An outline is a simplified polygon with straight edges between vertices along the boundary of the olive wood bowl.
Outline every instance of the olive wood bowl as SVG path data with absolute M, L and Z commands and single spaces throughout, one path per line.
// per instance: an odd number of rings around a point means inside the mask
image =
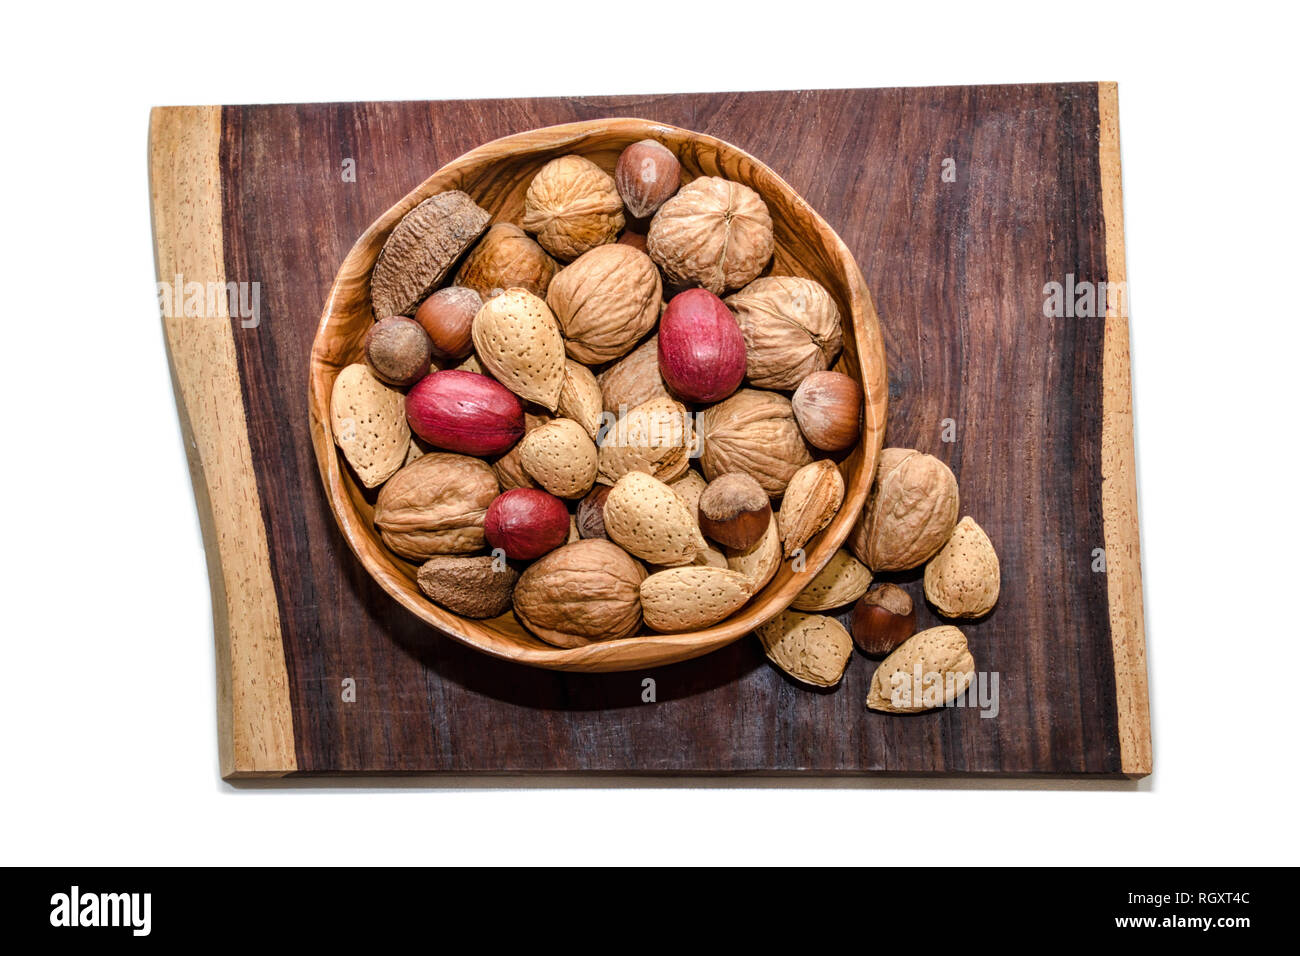
M 369 226 L 342 263 L 329 294 L 311 353 L 309 395 L 311 435 L 327 496 L 341 532 L 368 573 L 403 606 L 441 632 L 490 655 L 540 667 L 579 672 L 614 672 L 658 666 L 697 657 L 729 644 L 784 610 L 844 541 L 864 505 L 883 438 L 887 403 L 887 377 L 882 341 L 871 295 L 850 251 L 825 221 L 784 181 L 761 162 L 735 146 L 704 134 L 639 119 L 618 118 L 554 126 L 505 137 L 476 148 L 441 168 Z M 629 638 L 562 650 L 544 643 L 525 630 L 510 612 L 490 620 L 465 619 L 430 602 L 416 586 L 416 567 L 385 549 L 373 525 L 373 493 L 365 493 L 341 458 L 331 430 L 330 403 L 333 384 L 340 369 L 363 359 L 363 339 L 374 320 L 370 305 L 370 272 L 388 235 L 404 215 L 428 197 L 454 188 L 465 191 L 498 222 L 522 222 L 524 194 L 533 176 L 548 161 L 569 153 L 581 154 L 612 174 L 619 154 L 627 145 L 645 139 L 659 140 L 679 157 L 684 182 L 707 174 L 752 186 L 767 203 L 774 223 L 776 252 L 767 273 L 814 278 L 830 291 L 843 317 L 844 350 L 835 367 L 861 382 L 865 399 L 861 441 L 839 462 L 846 484 L 845 503 L 830 525 L 806 546 L 804 568 L 796 573 L 786 560 L 770 583 L 733 616 L 705 630 L 668 634 L 644 632 Z

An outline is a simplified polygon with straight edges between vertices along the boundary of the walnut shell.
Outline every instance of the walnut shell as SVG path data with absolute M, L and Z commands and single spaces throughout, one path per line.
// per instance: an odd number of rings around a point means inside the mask
M 746 343 L 746 379 L 755 387 L 788 390 L 795 389 L 812 373 L 829 369 L 842 348 L 842 331 L 839 310 L 825 287 L 810 279 L 788 276 L 770 276 L 757 279 L 725 300 L 736 316 Z
M 754 477 L 771 498 L 780 497 L 795 473 L 813 460 L 796 422 L 790 401 L 780 393 L 743 388 L 726 400 L 703 411 L 698 415 L 697 426 L 703 446 L 701 464 L 706 478 L 711 481 L 727 472 L 739 472 Z
M 516 225 L 509 223 L 493 224 L 468 254 L 456 275 L 454 285 L 472 288 L 485 300 L 496 296 L 510 288 L 522 288 L 539 297 L 545 297 L 551 281 L 558 270 L 558 264 L 543 248 Z
M 589 365 L 599 364 L 624 356 L 656 324 L 662 297 L 662 283 L 658 270 L 647 255 L 627 245 L 614 243 L 599 246 L 583 254 L 557 274 L 550 286 L 547 301 L 564 334 L 566 351 L 573 360 Z
M 421 301 L 431 294 L 460 256 L 487 227 L 491 216 L 462 191 L 452 190 L 426 199 L 403 217 L 389 235 L 371 272 L 371 304 L 377 320 L 398 314 L 411 315 Z
M 543 641 L 558 647 L 579 647 L 593 642 L 630 637 L 641 625 L 640 586 L 646 572 L 626 551 L 606 539 L 592 538 L 564 545 L 541 558 L 526 569 L 515 586 L 513 600 L 515 614 L 524 626 Z
M 651 258 L 662 268 L 670 283 L 679 286 L 700 286 L 718 295 L 745 285 L 757 277 L 771 259 L 775 247 L 772 221 L 766 205 L 757 192 L 745 185 L 716 177 L 701 177 L 684 186 L 660 208 L 653 218 L 647 236 L 647 250 Z
M 874 572 L 906 570 L 920 566 L 942 548 L 951 535 L 957 522 L 960 503 L 957 482 L 950 469 L 938 459 L 911 449 L 886 448 L 881 453 L 868 501 L 850 536 L 850 550 Z
M 672 398 L 661 376 L 658 361 L 658 338 L 655 334 L 649 338 L 621 360 L 608 368 L 598 376 L 605 411 L 621 414 L 654 398 Z
M 525 194 L 523 228 L 534 235 L 547 252 L 566 262 L 599 245 L 614 242 L 625 223 L 623 205 L 612 177 L 586 158 L 570 154 L 550 161 L 534 177 Z
M 479 459 L 451 453 L 431 453 L 422 456 L 399 470 L 380 490 L 374 509 L 374 522 L 385 544 L 398 555 L 415 561 L 424 561 L 436 555 L 473 553 L 485 545 L 484 520 L 488 507 L 500 490 L 492 468 Z

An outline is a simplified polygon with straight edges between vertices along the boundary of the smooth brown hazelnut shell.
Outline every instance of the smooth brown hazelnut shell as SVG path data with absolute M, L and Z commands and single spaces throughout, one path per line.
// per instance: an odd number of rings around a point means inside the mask
M 890 653 L 915 633 L 915 608 L 911 597 L 901 588 L 893 584 L 886 583 L 870 591 L 857 601 L 852 612 L 850 629 L 854 642 L 863 653 L 875 657 L 882 657 Z
M 450 286 L 433 293 L 420 305 L 415 314 L 415 319 L 430 338 L 433 356 L 442 359 L 460 360 L 469 355 L 473 348 L 471 333 L 473 320 L 482 305 L 482 298 L 476 290 L 461 286 Z
M 748 475 L 733 473 L 722 475 L 709 483 L 700 496 L 698 516 L 701 531 L 716 542 L 731 548 L 742 550 L 749 548 L 762 538 L 772 518 L 770 499 L 758 482 Z

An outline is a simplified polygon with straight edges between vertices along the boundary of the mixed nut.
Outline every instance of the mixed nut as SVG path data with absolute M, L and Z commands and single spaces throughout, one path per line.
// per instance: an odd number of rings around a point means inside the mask
M 713 175 L 685 182 L 677 156 L 663 144 L 648 139 L 625 148 L 612 175 L 581 155 L 561 155 L 540 168 L 527 188 L 520 222 L 497 222 L 462 191 L 441 192 L 417 205 L 393 228 L 370 274 L 370 298 L 376 321 L 364 340 L 364 360 L 341 370 L 330 403 L 334 438 L 361 485 L 376 491 L 373 522 L 382 541 L 398 558 L 419 565 L 415 582 L 431 601 L 461 616 L 484 619 L 510 613 L 540 641 L 563 648 L 626 638 L 643 629 L 669 634 L 710 627 L 738 611 L 831 522 L 845 501 L 845 483 L 837 459 L 860 439 L 863 393 L 856 380 L 834 368 L 842 347 L 841 315 L 831 292 L 809 278 L 769 274 L 776 241 L 768 206 L 754 189 Z M 840 550 L 785 611 L 756 632 L 768 657 L 795 679 L 824 688 L 838 683 L 856 645 L 867 654 L 889 654 L 876 673 L 869 707 L 906 711 L 912 699 L 880 702 L 888 676 L 919 661 L 966 675 L 974 671 L 960 631 L 950 626 L 912 635 L 916 617 L 907 594 L 891 583 L 868 592 L 873 573 L 925 567 L 925 598 L 946 618 L 980 618 L 998 598 L 998 565 L 990 540 L 969 516 L 959 523 L 956 481 L 944 464 L 912 450 L 887 449 L 848 550 Z M 855 604 L 850 629 L 826 613 Z

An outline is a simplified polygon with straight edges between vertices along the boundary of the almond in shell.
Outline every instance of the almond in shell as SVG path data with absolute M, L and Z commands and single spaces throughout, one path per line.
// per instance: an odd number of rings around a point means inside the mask
M 646 473 L 633 471 L 625 475 L 614 484 L 605 502 L 604 513 L 605 530 L 608 537 L 634 555 L 652 564 L 673 567 L 690 564 L 707 546 L 695 518 L 668 485 Z
M 799 469 L 791 479 L 786 489 L 779 515 L 779 528 L 786 558 L 790 557 L 831 522 L 843 501 L 845 490 L 843 478 L 833 461 L 819 460 Z
M 782 562 L 782 552 L 779 537 L 777 516 L 770 520 L 762 538 L 754 545 L 744 551 L 727 549 L 727 565 L 730 569 L 742 573 L 750 583 L 752 593 L 757 593 L 774 577 Z
M 566 360 L 563 382 L 558 401 L 558 411 L 561 416 L 575 421 L 584 428 L 590 438 L 594 441 L 598 435 L 603 411 L 601 389 L 594 374 L 585 366 L 571 360 Z
M 486 371 L 517 395 L 553 411 L 557 409 L 564 382 L 565 356 L 563 340 L 555 319 L 544 301 L 531 293 L 521 289 L 510 289 L 484 303 L 473 320 L 472 331 L 475 353 Z
M 653 399 L 631 410 L 616 422 L 600 440 L 598 481 L 612 485 L 629 472 L 637 471 L 652 475 L 664 482 L 671 481 L 685 473 L 688 468 L 695 438 L 689 415 L 682 404 L 666 397 Z
M 752 595 L 747 578 L 738 572 L 709 566 L 695 565 L 668 569 L 649 575 L 641 585 L 640 592 L 642 611 L 646 624 L 654 630 L 667 633 L 699 629 L 718 623 L 745 604 Z
M 891 713 L 916 713 L 948 704 L 965 691 L 975 676 L 973 659 L 963 633 L 955 626 L 940 626 L 919 632 L 900 645 L 883 660 L 873 675 L 866 704 L 870 709 Z
M 769 659 L 794 679 L 816 687 L 831 687 L 839 682 L 851 658 L 853 645 L 851 636 L 839 621 L 827 616 L 806 614 L 795 611 L 785 611 L 758 628 L 756 632 Z
M 519 444 L 519 458 L 524 470 L 548 492 L 560 498 L 578 498 L 586 494 L 595 482 L 597 470 L 597 449 L 581 425 L 571 419 L 558 418 L 527 433 Z
M 331 427 L 335 441 L 361 482 L 368 488 L 374 488 L 388 479 L 405 463 L 412 441 L 405 415 L 405 397 L 403 393 L 380 382 L 363 363 L 345 367 L 335 379 L 331 397 Z
M 1000 585 L 1000 569 L 997 555 L 987 534 L 970 516 L 965 516 L 957 525 L 948 541 L 927 565 L 924 574 L 924 588 L 927 600 L 944 616 L 954 618 L 979 618 L 990 612 L 998 600 Z
M 825 611 L 850 605 L 864 595 L 872 582 L 872 573 L 844 549 L 838 549 L 827 564 L 791 603 L 791 607 L 797 610 L 812 612 Z

